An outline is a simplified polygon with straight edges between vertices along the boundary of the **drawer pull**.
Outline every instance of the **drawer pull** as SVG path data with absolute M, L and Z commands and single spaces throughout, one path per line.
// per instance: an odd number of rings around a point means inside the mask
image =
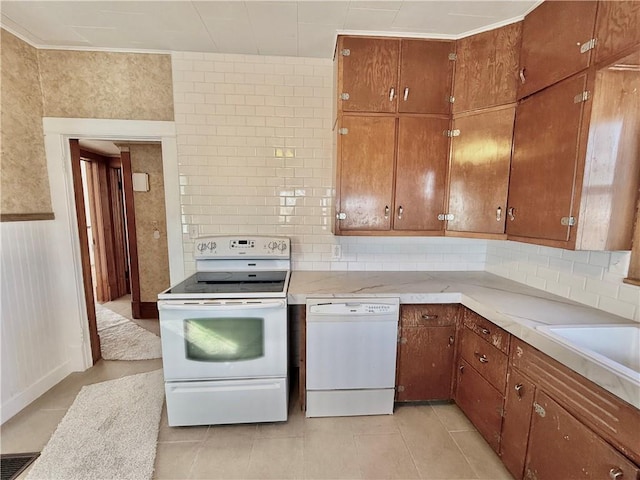
M 480 354 L 476 352 L 478 359 L 481 363 L 488 363 L 489 361 L 485 354 L 480 355 Z
M 389 93 L 389 101 L 392 102 L 395 96 L 395 88 L 393 87 L 391 87 Z
M 489 330 L 485 328 L 481 328 L 480 330 L 482 334 L 487 335 L 491 334 Z
M 435 320 L 439 317 L 438 316 L 437 314 L 422 314 L 421 318 L 423 319 L 421 320 Z
M 464 365 L 460 365 L 459 368 L 459 370 L 462 374 L 464 371 Z
M 613 480 L 618 480 L 623 479 L 624 475 L 623 471 L 619 468 L 612 468 L 609 472 L 609 477 Z
M 521 383 L 517 383 L 514 388 L 517 394 L 518 398 L 522 398 L 523 392 L 522 393 L 523 388 L 523 384 Z

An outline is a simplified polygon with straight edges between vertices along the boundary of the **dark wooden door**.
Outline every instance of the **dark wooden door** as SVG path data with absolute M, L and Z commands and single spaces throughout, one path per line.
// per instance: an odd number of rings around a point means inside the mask
M 337 53 L 340 63 L 338 85 L 341 85 L 339 96 L 344 93 L 348 95 L 348 100 L 339 100 L 342 111 L 365 112 L 395 112 L 397 104 L 398 65 L 400 49 L 400 41 L 395 39 L 368 38 L 362 37 L 342 37 Z
M 455 99 L 451 110 L 456 113 L 515 102 L 519 79 L 519 58 L 522 22 L 518 22 L 496 29 L 470 36 L 457 41 L 453 95 Z
M 505 227 L 513 131 L 515 112 L 515 106 L 504 109 L 479 113 L 455 118 L 453 124 L 453 128 L 460 131 L 460 135 L 452 138 L 449 190 L 449 202 L 448 213 L 453 214 L 453 220 L 447 221 L 447 230 L 454 231 L 503 234 Z
M 435 117 L 401 117 L 399 121 L 395 195 L 395 207 L 393 225 L 394 230 L 442 231 L 445 223 L 437 219 L 439 214 L 444 212 L 448 147 L 448 139 L 442 132 L 448 128 L 449 120 Z
M 518 99 L 529 95 L 583 70 L 590 65 L 591 50 L 585 50 L 583 45 L 593 38 L 597 5 L 602 2 L 588 1 L 545 1 L 526 16 L 523 23 L 522 44 L 520 55 L 520 67 L 524 81 L 519 82 Z
M 514 134 L 514 145 L 511 169 L 506 230 L 509 235 L 561 241 L 568 241 L 570 227 L 562 224 L 562 218 L 571 216 L 574 182 L 578 160 L 578 146 L 585 102 L 576 102 L 576 96 L 586 90 L 586 73 L 570 78 L 522 101 L 517 107 Z
M 452 383 L 454 367 L 455 335 L 460 313 L 460 307 L 456 305 L 401 305 L 398 356 L 396 401 L 403 402 L 451 399 Z
M 80 149 L 79 143 L 77 139 L 69 139 L 70 147 L 71 164 L 76 212 L 76 217 L 79 235 L 80 252 L 83 278 L 83 286 L 87 311 L 90 343 L 93 365 L 101 358 L 100 339 L 97 331 L 97 327 L 90 256 L 88 240 L 86 215 L 81 168 Z
M 391 117 L 342 116 L 341 128 L 346 129 L 346 133 L 339 136 L 339 183 L 339 211 L 347 216 L 342 220 L 338 220 L 340 230 L 390 230 L 391 223 L 393 192 L 396 119 Z
M 596 33 L 597 43 L 595 51 L 595 62 L 601 62 L 614 57 L 625 49 L 640 43 L 640 2 L 636 0 L 628 1 L 605 1 L 599 2 L 596 23 Z
M 541 390 L 537 390 L 532 418 L 525 472 L 525 478 L 534 478 L 538 480 L 576 479 L 607 479 L 611 478 L 630 479 L 637 479 L 640 472 L 638 468 L 592 431 L 577 420 Z
M 115 164 L 110 164 L 108 169 L 109 185 L 109 195 L 111 215 L 113 227 L 113 234 L 115 273 L 115 285 L 116 291 L 112 298 L 118 298 L 130 292 L 129 284 L 128 263 L 128 254 L 125 223 L 126 223 L 123 199 L 122 178 L 122 173 L 119 159 Z
M 517 370 L 512 368 L 508 374 L 501 439 L 500 454 L 502 461 L 516 480 L 522 478 L 523 474 L 528 442 L 529 431 L 535 393 L 535 384 L 530 381 Z
M 398 87 L 398 112 L 410 113 L 449 114 L 451 105 L 449 98 L 452 84 L 453 62 L 448 56 L 455 51 L 455 43 L 448 41 L 402 40 L 401 46 L 400 81 Z
M 457 364 L 458 370 L 455 399 L 456 403 L 476 427 L 478 431 L 495 451 L 499 453 L 502 418 L 503 395 L 498 391 L 464 360 L 460 359 Z

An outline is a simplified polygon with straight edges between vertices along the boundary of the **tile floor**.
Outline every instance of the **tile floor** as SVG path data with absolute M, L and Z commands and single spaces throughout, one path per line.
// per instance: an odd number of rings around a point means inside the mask
M 455 405 L 443 403 L 397 407 L 393 416 L 344 417 L 306 419 L 296 399 L 292 397 L 289 419 L 286 423 L 190 427 L 169 427 L 164 410 L 160 426 L 154 477 L 158 479 L 448 479 L 464 480 L 479 479 L 495 480 L 512 478 L 493 451 Z M 159 359 L 142 361 L 102 361 L 86 371 L 72 374 L 2 426 L 0 432 L 0 450 L 4 453 L 41 451 L 82 386 L 162 368 Z M 115 301 L 106 306 L 131 319 L 129 299 Z M 158 321 L 144 321 L 142 326 L 152 331 Z

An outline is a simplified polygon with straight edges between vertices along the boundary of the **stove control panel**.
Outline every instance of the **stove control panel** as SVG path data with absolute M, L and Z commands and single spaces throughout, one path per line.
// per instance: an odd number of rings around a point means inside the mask
M 290 239 L 283 237 L 242 237 L 218 236 L 216 237 L 205 237 L 196 239 L 194 249 L 194 256 L 196 260 L 201 259 L 223 258 L 230 259 L 241 257 L 264 258 L 275 258 L 286 259 L 290 258 Z

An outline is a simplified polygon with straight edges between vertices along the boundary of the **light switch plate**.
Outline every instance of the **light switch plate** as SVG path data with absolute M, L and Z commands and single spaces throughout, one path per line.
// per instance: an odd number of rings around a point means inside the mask
M 335 244 L 337 245 L 332 245 L 332 260 L 340 260 L 342 255 L 341 249 L 341 245 L 339 244 Z

